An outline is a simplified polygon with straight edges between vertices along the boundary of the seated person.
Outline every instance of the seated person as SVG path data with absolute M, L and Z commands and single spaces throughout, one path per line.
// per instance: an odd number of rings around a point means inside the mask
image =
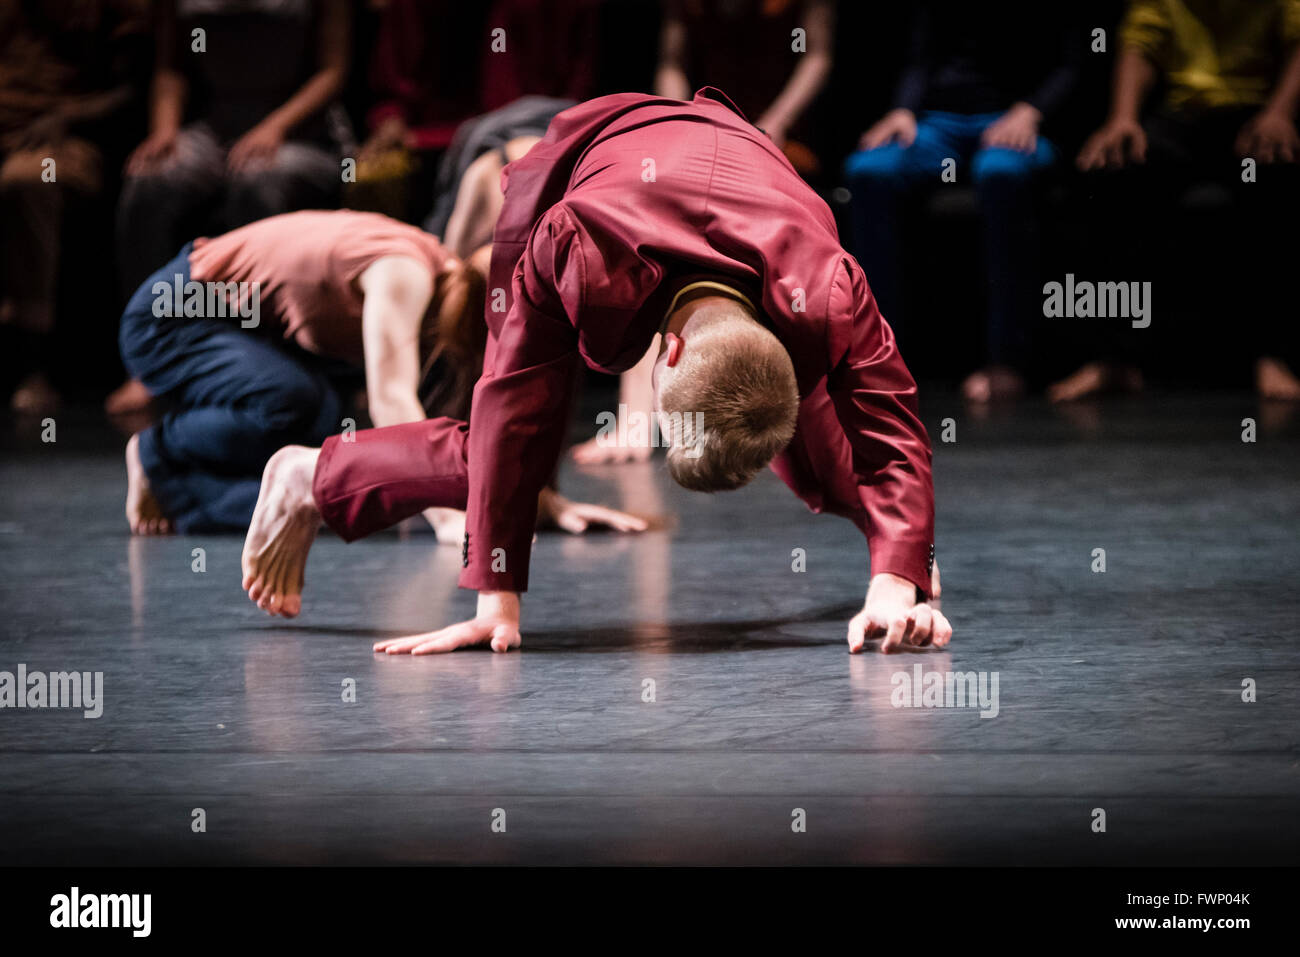
M 1118 248 L 1128 262 L 1137 262 L 1152 242 L 1150 231 L 1193 183 L 1209 181 L 1224 185 L 1234 196 L 1238 227 L 1225 234 L 1222 255 L 1230 264 L 1223 274 L 1241 277 L 1233 302 L 1252 317 L 1249 325 L 1239 325 L 1251 339 L 1257 391 L 1262 397 L 1300 401 L 1300 382 L 1280 355 L 1286 337 L 1294 347 L 1293 323 L 1281 319 L 1293 306 L 1286 280 L 1294 266 L 1294 246 L 1274 238 L 1280 211 L 1294 211 L 1300 198 L 1300 140 L 1295 123 L 1300 97 L 1300 0 L 1230 0 L 1214 4 L 1195 0 L 1132 0 L 1122 23 L 1109 118 L 1085 143 L 1076 161 L 1080 169 L 1108 181 L 1092 187 L 1105 203 L 1093 220 L 1102 234 L 1090 245 L 1103 249 Z M 1117 343 L 1108 359 L 1090 362 L 1048 390 L 1053 401 L 1067 401 L 1110 389 L 1141 389 L 1142 376 L 1131 360 L 1132 347 Z M 1139 229 L 1116 236 L 1113 222 L 1136 209 Z M 1158 80 L 1164 83 L 1164 97 L 1143 116 L 1143 103 Z M 1250 182 L 1243 181 L 1243 160 L 1254 160 L 1260 168 Z
M 93 196 L 102 189 L 103 157 L 96 125 L 114 122 L 132 98 L 126 49 L 140 37 L 147 20 L 144 0 L 52 0 L 43 4 L 7 3 L 0 5 L 0 249 L 0 326 L 13 341 L 0 349 L 16 360 L 18 383 L 10 402 L 16 412 L 44 416 L 57 408 L 59 397 L 48 376 L 54 352 L 58 276 L 70 198 Z
M 872 278 L 883 311 L 899 328 L 904 344 L 913 326 L 905 317 L 902 283 L 903 202 L 917 190 L 942 188 L 944 161 L 956 160 L 956 181 L 974 184 L 982 214 L 988 301 L 983 367 L 971 373 L 962 386 L 966 399 L 979 402 L 1015 396 L 1023 391 L 1031 357 L 1029 334 L 1042 309 L 1036 297 L 1035 219 L 1031 193 L 1034 177 L 1055 163 L 1056 149 L 1039 130 L 1065 104 L 1075 85 L 1087 35 L 1071 29 L 1066 17 L 1037 0 L 1021 0 L 999 5 L 996 16 L 984 7 L 955 0 L 922 0 L 914 15 L 908 65 L 899 84 L 895 108 L 868 129 L 844 168 L 852 195 L 853 236 L 859 259 Z M 1036 36 L 1038 44 L 1025 44 L 1025 36 Z
M 707 84 L 725 91 L 771 138 L 803 176 L 812 176 L 820 170 L 820 162 L 808 142 L 811 136 L 806 113 L 829 79 L 833 65 L 834 0 L 667 0 L 665 9 L 654 88 L 657 95 L 688 100 L 693 89 Z M 802 49 L 796 49 L 795 29 L 803 29 Z
M 335 207 L 341 184 L 341 109 L 334 106 L 346 78 L 349 53 L 349 6 L 347 0 L 166 0 L 155 7 L 156 56 L 148 136 L 129 157 L 118 212 L 118 256 L 123 290 L 131 291 L 198 229 L 229 230 L 265 217 L 297 209 Z M 106 408 L 113 414 L 135 411 L 148 401 L 147 393 L 135 383 L 110 395 Z

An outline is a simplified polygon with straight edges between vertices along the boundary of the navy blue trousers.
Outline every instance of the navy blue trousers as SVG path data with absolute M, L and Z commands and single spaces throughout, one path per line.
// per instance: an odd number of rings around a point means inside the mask
M 973 182 L 983 214 L 988 286 L 987 363 L 1019 365 L 1029 358 L 1028 329 L 1042 315 L 1035 285 L 1035 237 L 1031 187 L 1035 175 L 1053 165 L 1057 154 L 1052 144 L 1040 135 L 1033 153 L 980 145 L 980 136 L 1002 114 L 994 113 L 970 115 L 930 111 L 920 114 L 915 141 L 908 148 L 895 143 L 851 154 L 844 167 L 854 197 L 852 207 L 856 251 L 885 317 L 905 344 L 908 329 L 904 314 L 900 244 L 904 196 L 919 189 L 939 186 L 944 160 L 950 158 L 970 168 L 957 174 L 960 180 Z
M 256 330 L 240 328 L 239 319 L 154 315 L 154 283 L 189 282 L 189 244 L 169 263 L 156 272 L 132 296 L 121 321 L 119 343 L 124 365 L 167 409 L 158 422 L 139 435 L 139 454 L 153 491 L 165 515 L 181 533 L 245 530 L 251 520 L 265 463 L 276 450 L 288 444 L 320 445 L 327 436 L 340 430 L 341 402 L 329 379 L 324 362 L 290 344 L 272 341 Z

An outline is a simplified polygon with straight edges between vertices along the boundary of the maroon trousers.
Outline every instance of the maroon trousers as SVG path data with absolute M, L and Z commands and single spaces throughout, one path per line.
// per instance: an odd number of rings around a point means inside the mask
M 322 447 L 313 480 L 313 497 L 327 526 L 349 542 L 391 526 L 432 506 L 465 510 L 468 493 L 467 447 L 468 425 L 460 420 L 440 418 L 328 437 Z
M 348 543 L 379 531 L 433 506 L 465 510 L 468 493 L 468 423 L 448 418 L 438 418 L 384 428 L 358 431 L 349 436 L 333 435 L 323 443 L 313 480 L 312 495 L 326 525 Z M 852 449 L 836 419 L 823 383 L 801 402 L 797 433 L 788 448 L 772 462 L 772 470 L 814 511 L 843 515 L 866 532 L 870 521 L 859 501 L 851 463 Z M 873 557 L 879 565 L 886 556 Z

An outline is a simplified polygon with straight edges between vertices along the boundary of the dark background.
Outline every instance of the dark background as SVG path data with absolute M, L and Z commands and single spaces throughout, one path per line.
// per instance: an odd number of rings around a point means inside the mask
M 1156 285 L 1159 319 L 1144 338 L 1143 369 L 1157 382 L 1177 386 L 1241 388 L 1247 385 L 1249 365 L 1245 347 L 1215 333 L 1225 317 L 1232 321 L 1232 278 L 1219 264 L 1220 210 L 1179 206 L 1162 225 L 1167 241 L 1156 242 L 1131 275 L 1107 277 L 1119 280 L 1172 279 Z M 114 277 L 112 225 L 123 159 L 145 135 L 146 99 L 152 44 L 148 36 L 139 38 L 137 101 L 104 126 L 106 189 L 68 214 L 79 227 L 66 230 L 59 307 L 59 340 L 76 347 L 60 349 L 54 384 L 71 397 L 97 401 L 123 378 L 116 347 L 117 320 L 124 301 Z M 951 386 L 972 369 L 982 338 L 984 298 L 977 212 L 972 191 L 961 185 L 930 198 L 909 224 L 908 257 L 908 294 L 913 316 L 923 317 L 925 348 L 903 342 L 905 356 L 916 377 L 932 385 Z M 814 184 L 835 209 L 846 244 L 848 237 L 840 168 L 863 130 L 889 108 L 906 51 L 909 5 L 842 2 L 837 12 L 835 68 L 830 82 L 811 112 L 812 147 L 824 160 L 822 175 Z M 1108 101 L 1110 70 L 1122 0 L 1103 0 L 1088 5 L 1086 30 L 1107 29 L 1108 53 L 1087 55 L 1084 76 L 1069 106 L 1043 130 L 1059 146 L 1061 159 L 1042 188 L 1042 281 L 1062 278 L 1067 271 L 1087 279 L 1090 251 L 1085 225 L 1090 199 L 1071 163 L 1085 137 L 1103 121 Z M 598 93 L 652 89 L 661 9 L 656 0 L 607 0 L 599 12 Z M 1064 374 L 1092 356 L 1087 323 L 1052 326 L 1035 347 L 1040 379 Z M 377 16 L 364 4 L 356 4 L 354 27 L 354 60 L 345 103 L 360 137 L 370 99 L 366 78 Z M 473 75 L 481 51 L 466 43 L 451 44 L 447 70 Z M 478 35 L 487 36 L 487 5 L 466 4 L 458 34 L 482 20 Z M 435 157 L 426 157 L 414 202 L 423 208 L 419 188 L 431 181 Z M 15 377 L 6 360 L 0 372 L 9 386 Z

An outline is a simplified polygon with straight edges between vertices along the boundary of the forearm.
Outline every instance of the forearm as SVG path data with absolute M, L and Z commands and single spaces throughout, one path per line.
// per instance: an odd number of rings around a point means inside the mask
M 1156 68 L 1144 55 L 1132 49 L 1124 49 L 1115 68 L 1110 115 L 1110 120 L 1138 121 L 1143 101 L 1156 79 Z
M 1066 63 L 1055 69 L 1044 81 L 1024 102 L 1034 107 L 1041 116 L 1053 115 L 1070 96 L 1077 85 L 1079 69 L 1075 64 Z
M 500 618 L 510 622 L 517 626 L 520 620 L 521 606 L 521 597 L 519 593 L 508 591 L 480 591 L 478 595 L 477 608 L 477 617 L 482 618 Z
M 663 97 L 682 100 L 690 99 L 691 91 L 683 64 L 687 39 L 685 26 L 682 21 L 670 16 L 665 22 L 661 34 L 659 60 L 656 71 L 654 89 L 656 94 Z
M 1035 123 L 1040 123 L 1044 120 L 1044 115 L 1042 111 L 1032 103 L 1028 101 L 1019 101 L 1011 105 L 1007 112 L 1025 112 L 1032 118 Z
M 832 62 L 828 53 L 808 53 L 801 61 L 781 93 L 764 114 L 760 125 L 771 126 L 786 130 L 797 121 L 823 87 L 831 72 Z
M 909 579 L 887 572 L 876 573 L 874 569 L 869 581 L 866 599 L 869 602 L 885 598 L 908 602 L 923 600 L 928 589 L 920 590 Z
M 785 131 L 795 123 L 819 93 L 830 75 L 833 59 L 832 49 L 833 5 L 825 0 L 813 0 L 806 4 L 802 21 L 805 28 L 806 50 L 782 91 L 765 112 L 763 119 L 766 124 Z
M 74 99 L 61 106 L 58 111 L 63 118 L 70 122 L 80 122 L 98 119 L 112 112 L 130 100 L 131 91 L 129 86 L 124 85 L 111 90 Z
M 345 71 L 337 68 L 328 68 L 318 72 L 291 98 L 264 118 L 263 122 L 274 125 L 287 134 L 304 121 L 328 105 L 342 89 Z
M 1296 45 L 1290 56 L 1279 81 L 1264 108 L 1265 112 L 1274 112 L 1294 119 L 1300 106 L 1300 44 Z
M 319 57 L 320 69 L 287 101 L 267 116 L 263 121 L 274 125 L 287 134 L 305 120 L 324 108 L 341 93 L 347 75 L 350 26 L 348 4 L 343 0 L 329 0 L 324 6 L 320 30 Z
M 370 417 L 375 427 L 380 428 L 424 420 L 426 416 L 417 396 L 413 391 L 367 387 L 367 394 Z
M 661 65 L 656 72 L 654 89 L 658 96 L 681 100 L 687 100 L 691 98 L 691 93 L 689 83 L 685 73 L 680 67 L 668 65 Z
M 182 122 L 186 92 L 186 81 L 180 73 L 174 70 L 164 68 L 156 72 L 152 87 L 150 113 L 150 133 L 174 132 L 179 130 Z

